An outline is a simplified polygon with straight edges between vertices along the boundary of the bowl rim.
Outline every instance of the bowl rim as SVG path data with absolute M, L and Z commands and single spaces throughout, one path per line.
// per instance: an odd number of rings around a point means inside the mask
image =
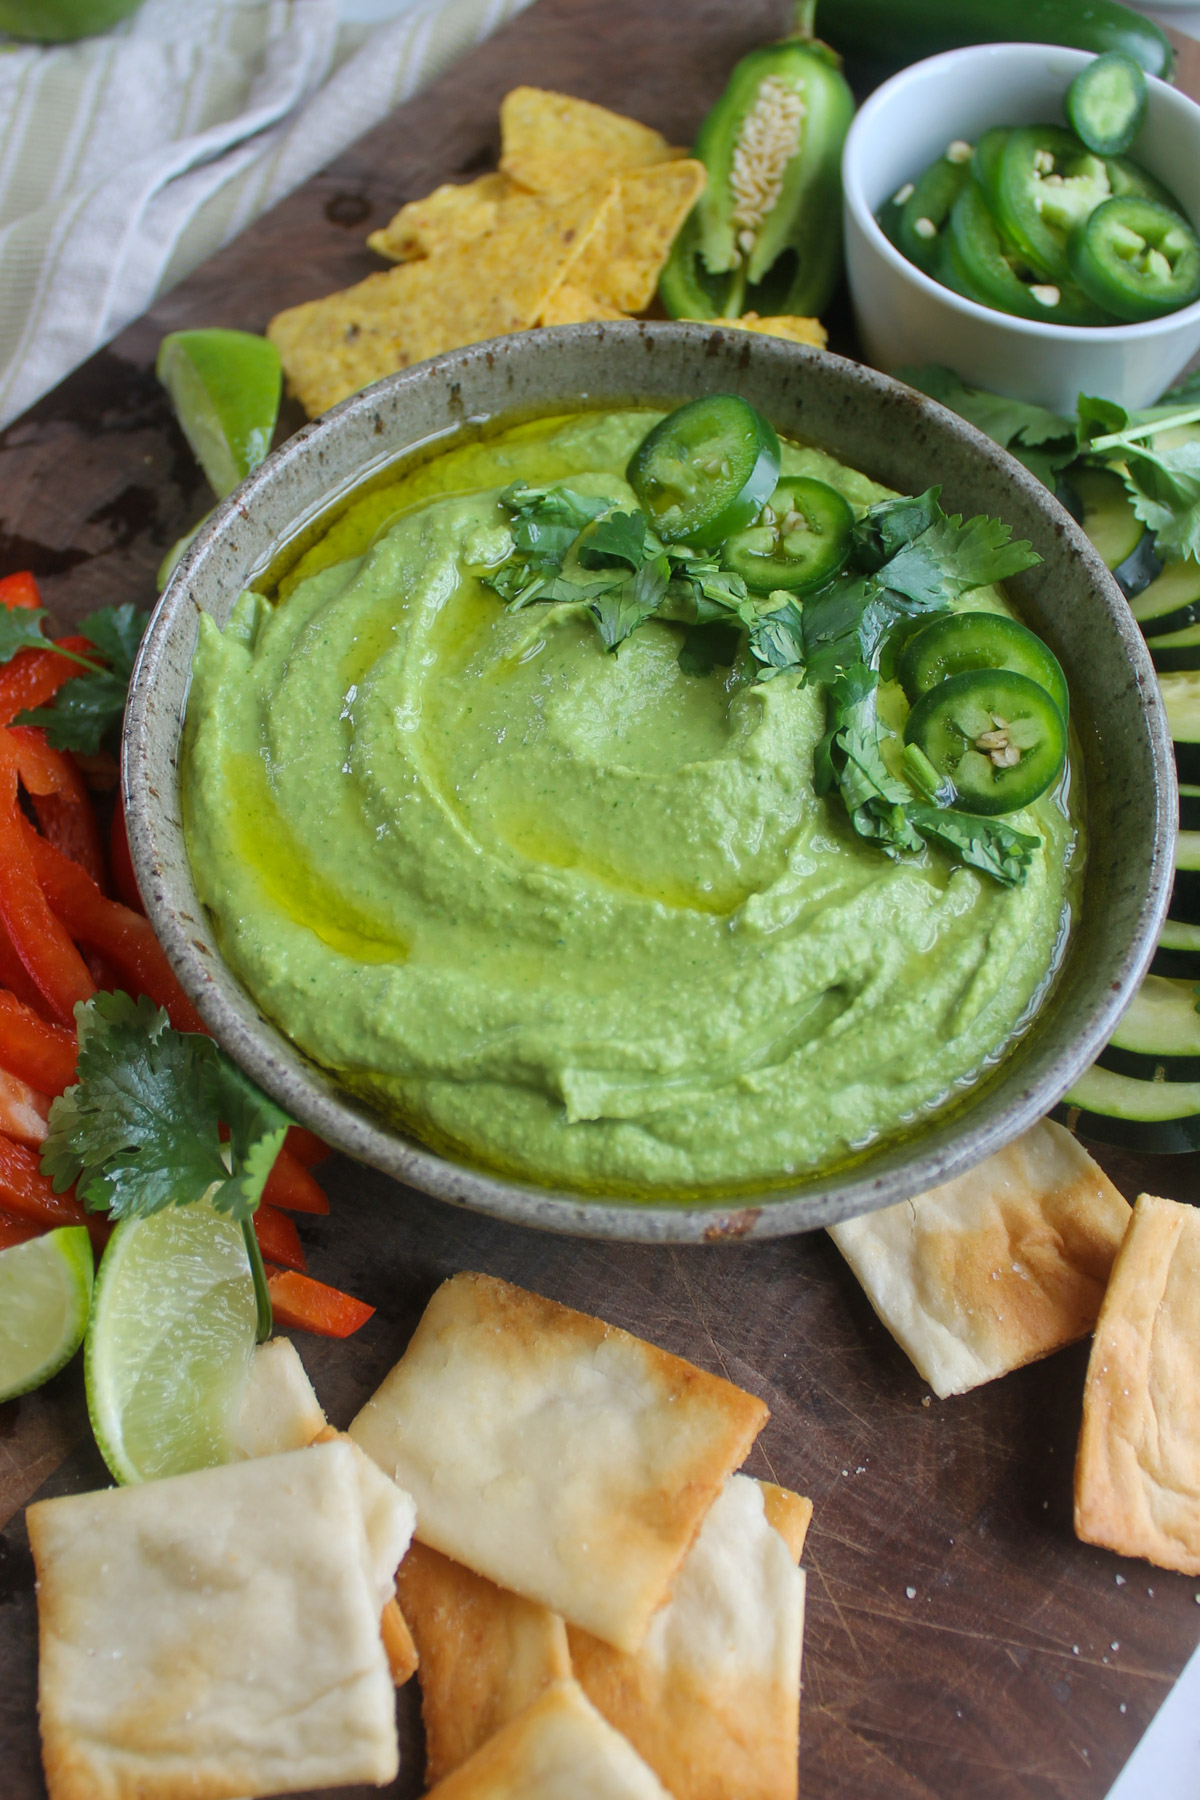
M 906 66 L 874 90 L 853 117 L 843 150 L 842 166 L 844 206 L 872 252 L 923 295 L 968 319 L 1051 345 L 1070 346 L 1134 344 L 1200 324 L 1200 300 L 1155 319 L 1104 326 L 1062 325 L 1051 320 L 1025 319 L 976 302 L 937 281 L 909 261 L 886 236 L 866 199 L 864 186 L 862 143 L 878 114 L 885 112 L 909 86 L 932 78 L 936 70 L 950 82 L 957 67 L 1007 58 L 1014 64 L 1020 59 L 1012 53 L 1025 53 L 1027 61 L 1059 59 L 1066 67 L 1078 69 L 1095 59 L 1093 53 L 1066 46 L 1013 41 L 970 45 L 948 50 Z M 1200 155 L 1200 104 L 1156 76 L 1146 74 L 1150 94 L 1183 118 L 1192 113 Z
M 877 1209 L 962 1174 L 1045 1117 L 1104 1045 L 1149 964 L 1170 897 L 1174 871 L 1175 795 L 1173 750 L 1158 685 L 1139 629 L 1109 573 L 1079 526 L 1035 477 L 991 439 L 942 405 L 866 365 L 797 344 L 697 323 L 628 322 L 543 328 L 449 351 L 359 391 L 293 435 L 207 516 L 151 614 L 132 675 L 122 744 L 121 785 L 133 864 L 149 918 L 182 986 L 217 1039 L 248 1074 L 292 1116 L 346 1153 L 433 1197 L 520 1224 L 568 1235 L 636 1242 L 715 1242 L 796 1234 Z M 1105 994 L 1071 1047 L 996 1116 L 973 1122 L 970 1108 L 954 1115 L 955 1140 L 906 1160 L 901 1168 L 872 1173 L 871 1156 L 842 1170 L 754 1194 L 685 1203 L 604 1198 L 497 1175 L 445 1157 L 389 1126 L 346 1093 L 261 1013 L 255 1000 L 220 959 L 244 1006 L 232 1004 L 214 983 L 209 960 L 165 883 L 157 836 L 167 804 L 156 788 L 148 751 L 156 732 L 154 692 L 176 619 L 186 609 L 202 610 L 189 589 L 217 544 L 292 463 L 316 455 L 354 419 L 371 417 L 381 397 L 398 399 L 415 384 L 444 379 L 456 395 L 472 366 L 508 356 L 516 339 L 570 343 L 644 340 L 649 332 L 689 344 L 711 356 L 734 337 L 739 356 L 816 364 L 887 401 L 903 400 L 939 432 L 959 435 L 1005 484 L 1022 489 L 1068 542 L 1092 581 L 1107 585 L 1126 611 L 1113 613 L 1144 708 L 1154 780 L 1154 834 L 1139 927 L 1114 969 Z M 181 720 L 170 741 L 170 762 L 177 782 Z M 303 1066 L 295 1078 L 278 1058 L 280 1054 Z M 929 1120 L 930 1135 L 947 1122 L 942 1113 Z M 333 500 L 352 483 L 331 484 Z M 594 390 L 580 395 L 589 405 L 599 404 Z

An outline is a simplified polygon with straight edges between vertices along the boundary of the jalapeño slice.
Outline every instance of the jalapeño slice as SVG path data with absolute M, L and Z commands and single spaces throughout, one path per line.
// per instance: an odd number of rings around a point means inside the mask
M 814 478 L 789 477 L 781 479 L 753 525 L 727 539 L 722 556 L 726 566 L 744 579 L 751 590 L 766 593 L 780 588 L 796 593 L 810 592 L 824 584 L 840 571 L 849 553 L 855 515 L 843 496 L 827 484 Z
M 963 810 L 987 816 L 1018 811 L 1035 801 L 1058 777 L 1066 756 L 1066 728 L 1063 716 L 1045 688 L 1031 678 L 1006 668 L 955 674 L 928 690 L 913 708 L 906 723 L 905 741 L 919 746 L 939 774 L 952 780 Z
M 1158 202 L 1126 195 L 1105 200 L 1073 231 L 1067 250 L 1075 279 L 1093 300 L 1123 320 L 1134 322 L 1158 318 L 1200 299 L 1200 241 L 1186 220 Z
M 943 278 L 967 297 L 1014 315 L 1067 325 L 1108 323 L 1108 316 L 1071 281 L 1047 285 L 1021 278 L 1021 261 L 1004 241 L 989 209 L 983 188 L 972 178 L 959 195 L 951 211 L 951 251 Z
M 939 244 L 954 203 L 969 177 L 969 165 L 965 162 L 957 163 L 943 157 L 926 169 L 916 182 L 911 193 L 900 210 L 896 231 L 897 245 L 910 262 L 927 273 L 935 273 Z
M 780 446 L 774 429 L 748 402 L 736 395 L 718 394 L 695 399 L 669 414 L 651 430 L 631 458 L 625 476 L 659 536 L 667 541 L 687 540 L 701 547 L 715 547 L 750 524 L 773 493 L 780 472 Z
M 1127 54 L 1114 49 L 1096 58 L 1075 76 L 1067 91 L 1063 106 L 1069 123 L 1088 150 L 1105 157 L 1119 155 L 1133 142 L 1145 118 L 1148 96 L 1145 75 L 1140 65 Z
M 910 701 L 915 702 L 946 679 L 978 670 L 1009 670 L 1028 678 L 1047 691 L 1065 721 L 1069 705 L 1066 677 L 1057 659 L 1041 638 L 1014 619 L 990 612 L 973 611 L 943 615 L 910 639 L 898 666 L 898 677 Z
M 1071 230 L 1112 194 L 1105 162 L 1086 151 L 1070 131 L 1051 125 L 1014 128 L 1004 146 L 995 180 L 994 201 L 997 225 L 1036 274 L 1045 282 L 1062 283 L 1071 273 L 1065 245 Z

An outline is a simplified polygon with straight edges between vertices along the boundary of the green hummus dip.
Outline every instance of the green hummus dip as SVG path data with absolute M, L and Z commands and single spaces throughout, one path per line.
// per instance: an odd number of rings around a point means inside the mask
M 610 654 L 578 608 L 535 606 L 511 614 L 472 572 L 504 556 L 507 518 L 496 495 L 518 477 L 636 504 L 620 472 L 658 414 L 635 411 L 545 421 L 451 451 L 352 505 L 281 583 L 276 603 L 245 593 L 225 633 L 203 618 L 188 716 L 184 809 L 192 868 L 230 964 L 265 1011 L 313 1059 L 433 1148 L 541 1183 L 654 1199 L 755 1190 L 849 1161 L 881 1140 L 917 1129 L 994 1065 L 1043 999 L 1065 944 L 1082 862 L 1081 832 L 1059 788 L 1008 821 L 1043 840 L 1022 887 L 1006 887 L 933 851 L 897 862 L 854 834 L 837 796 L 814 796 L 811 758 L 825 726 L 824 691 L 789 674 L 758 684 L 744 662 L 701 678 L 679 670 L 680 627 L 652 620 Z M 816 450 L 784 444 L 782 473 L 815 475 L 861 510 L 887 492 Z M 990 588 L 961 604 L 1009 610 Z

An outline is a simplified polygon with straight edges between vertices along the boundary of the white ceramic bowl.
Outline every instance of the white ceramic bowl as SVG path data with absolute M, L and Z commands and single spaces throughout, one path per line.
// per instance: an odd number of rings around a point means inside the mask
M 867 359 L 885 371 L 933 362 L 952 367 L 966 382 L 1063 411 L 1074 411 L 1079 391 L 1110 398 L 1131 409 L 1153 403 L 1200 347 L 1200 301 L 1160 320 L 1091 329 L 1014 318 L 961 297 L 918 270 L 889 242 L 873 216 L 887 197 L 918 175 L 957 138 L 973 143 L 991 126 L 1063 121 L 1062 100 L 1072 77 L 1092 59 L 1087 53 L 1056 46 L 1014 43 L 971 46 L 927 59 L 902 71 L 878 89 L 857 114 L 846 141 L 843 165 L 847 268 L 852 299 Z M 1149 77 L 1149 107 L 1132 155 L 1173 191 L 1193 222 L 1200 220 L 1200 107 L 1169 85 Z

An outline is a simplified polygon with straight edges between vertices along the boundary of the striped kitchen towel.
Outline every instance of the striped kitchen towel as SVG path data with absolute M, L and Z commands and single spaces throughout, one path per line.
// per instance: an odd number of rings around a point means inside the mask
M 273 203 L 318 170 L 466 50 L 527 4 L 529 0 L 420 0 L 400 17 L 370 31 L 339 28 L 339 0 L 147 0 L 140 11 L 108 35 L 65 47 L 39 48 L 0 42 L 0 426 L 6 424 Z

